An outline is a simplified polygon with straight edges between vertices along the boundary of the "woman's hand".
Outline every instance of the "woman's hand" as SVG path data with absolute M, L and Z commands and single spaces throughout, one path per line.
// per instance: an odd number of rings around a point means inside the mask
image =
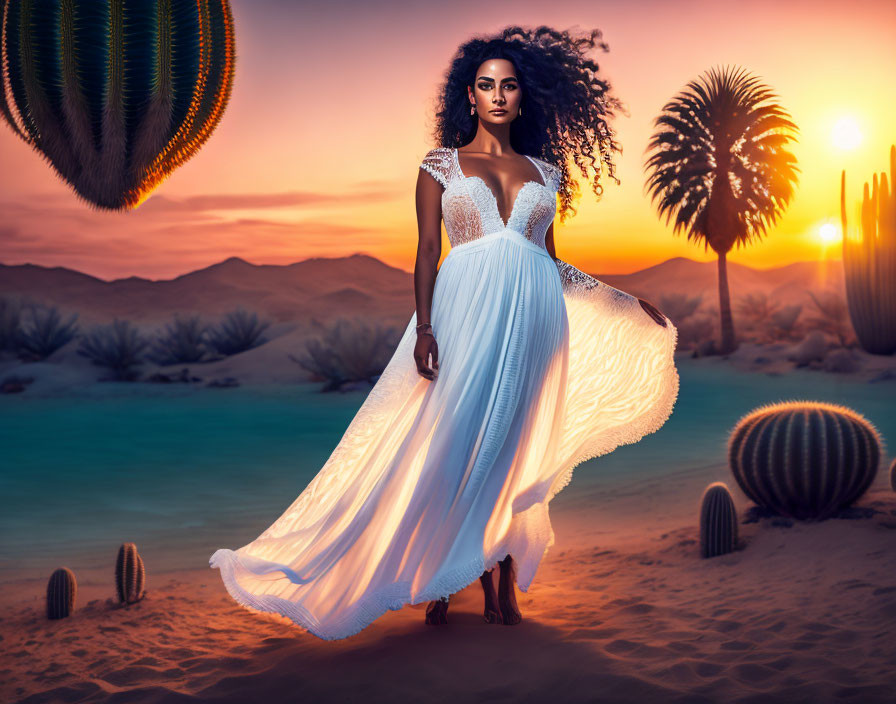
M 431 380 L 438 376 L 439 363 L 438 362 L 438 345 L 430 329 L 417 332 L 417 340 L 414 351 L 414 358 L 417 368 L 419 374 L 425 378 Z M 432 358 L 432 367 L 429 366 L 428 362 L 430 355 Z
M 648 302 L 639 298 L 638 301 L 643 309 L 661 326 L 666 327 L 667 325 L 665 317 L 661 312 Z

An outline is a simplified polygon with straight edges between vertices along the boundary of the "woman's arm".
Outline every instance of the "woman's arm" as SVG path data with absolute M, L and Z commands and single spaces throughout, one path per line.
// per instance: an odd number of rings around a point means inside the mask
M 554 225 L 552 221 L 545 235 L 545 246 L 549 254 L 556 260 L 556 256 L 554 240 Z
M 546 232 L 545 241 L 545 248 L 558 265 L 558 269 L 564 288 L 577 278 L 582 281 L 579 285 L 589 288 L 601 282 L 576 269 L 567 263 L 557 259 L 555 249 L 553 234 L 553 221 Z M 648 313 L 655 322 L 661 326 L 666 327 L 666 317 L 650 303 L 638 297 L 637 299 L 643 310 Z
M 431 326 L 422 324 L 431 322 L 431 309 L 438 262 L 441 255 L 441 204 L 442 186 L 428 173 L 420 168 L 416 188 L 416 209 L 418 229 L 418 243 L 414 274 L 415 297 L 418 326 L 423 325 L 417 329 L 417 342 L 414 355 L 419 374 L 432 381 L 438 368 L 438 350 Z M 431 355 L 433 362 L 432 368 L 427 361 Z

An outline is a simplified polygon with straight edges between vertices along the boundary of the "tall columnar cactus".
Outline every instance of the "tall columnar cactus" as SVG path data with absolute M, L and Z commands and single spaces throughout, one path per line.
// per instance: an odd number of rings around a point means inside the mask
M 738 538 L 737 515 L 732 496 L 726 485 L 722 482 L 715 482 L 706 489 L 701 500 L 700 521 L 700 551 L 702 559 L 729 553 L 735 550 Z
M 869 488 L 878 470 L 883 441 L 875 427 L 861 415 L 846 407 L 830 403 L 807 401 L 787 401 L 761 407 L 740 419 L 728 438 L 728 455 L 730 467 L 737 483 L 752 501 L 778 514 L 798 519 L 823 520 L 851 504 Z
M 144 0 L 136 3 L 117 0 L 0 0 L 0 112 L 15 133 L 42 155 L 77 194 L 94 207 L 115 210 L 134 209 L 176 168 L 197 153 L 220 121 L 230 95 L 234 75 L 235 49 L 233 17 L 227 0 Z
M 70 616 L 73 610 L 77 593 L 77 583 L 73 572 L 68 567 L 62 567 L 53 572 L 48 583 L 46 604 L 48 619 L 60 619 Z
M 896 145 L 891 145 L 889 185 L 886 173 L 874 174 L 871 192 L 868 183 L 864 183 L 861 223 L 861 238 L 850 237 L 847 227 L 845 169 L 841 175 L 841 207 L 843 258 L 848 309 L 857 338 L 863 349 L 872 354 L 889 355 L 896 352 L 896 191 Z
M 121 545 L 116 562 L 116 585 L 119 603 L 134 603 L 142 599 L 145 594 L 145 571 L 143 562 L 134 543 L 129 542 Z

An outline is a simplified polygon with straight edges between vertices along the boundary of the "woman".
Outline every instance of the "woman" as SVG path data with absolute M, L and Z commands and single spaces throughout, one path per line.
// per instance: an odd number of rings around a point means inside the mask
M 323 468 L 279 519 L 253 542 L 235 551 L 221 548 L 211 558 L 232 597 L 249 609 L 281 614 L 325 640 L 343 638 L 358 632 L 388 610 L 427 601 L 426 623 L 447 623 L 448 597 L 479 578 L 485 592 L 485 622 L 511 625 L 520 622 L 514 584 L 526 592 L 553 537 L 547 503 L 571 480 L 573 466 L 657 430 L 670 415 L 679 388 L 674 359 L 677 329 L 651 305 L 596 280 L 554 256 L 553 221 L 559 194 L 562 216 L 570 209 L 574 185 L 567 171 L 568 159 L 595 164 L 595 194 L 601 160 L 611 169 L 612 133 L 604 120 L 616 103 L 585 52 L 595 46 L 595 33 L 580 39 L 544 27 L 531 32 L 513 26 L 492 39 L 474 39 L 460 48 L 449 70 L 438 114 L 437 138 L 442 146 L 429 151 L 420 166 L 416 196 L 420 240 L 415 271 L 416 309 L 391 360 Z M 442 221 L 452 247 L 438 271 Z M 501 566 L 497 592 L 491 572 Z

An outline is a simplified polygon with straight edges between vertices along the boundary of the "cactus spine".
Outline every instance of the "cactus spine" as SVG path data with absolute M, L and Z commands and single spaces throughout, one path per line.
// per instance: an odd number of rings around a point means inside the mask
M 722 482 L 715 482 L 706 489 L 702 497 L 700 515 L 700 551 L 702 559 L 729 553 L 735 550 L 738 538 L 737 517 L 733 499 L 726 485 Z
M 134 543 L 129 542 L 121 544 L 116 563 L 116 585 L 119 602 L 129 604 L 139 601 L 145 594 L 145 571 L 143 562 Z
M 73 610 L 77 593 L 77 583 L 73 572 L 68 567 L 62 567 L 53 572 L 48 583 L 47 592 L 47 619 L 60 619 L 70 616 Z

